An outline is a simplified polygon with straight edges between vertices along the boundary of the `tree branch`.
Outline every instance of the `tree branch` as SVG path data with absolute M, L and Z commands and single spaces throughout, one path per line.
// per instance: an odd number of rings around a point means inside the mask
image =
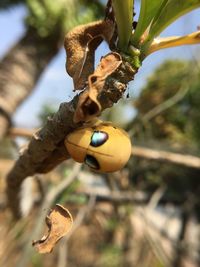
M 192 168 L 200 169 L 200 158 L 195 156 L 189 155 L 185 155 L 177 153 L 169 152 L 160 150 L 160 151 L 147 148 L 145 148 L 134 146 L 132 152 L 132 154 L 137 156 L 138 157 L 145 158 L 158 161 L 165 162 L 173 163 L 179 165 Z
M 9 132 L 8 132 L 10 136 L 14 137 L 18 137 L 18 136 L 27 138 L 31 138 L 33 135 L 37 130 L 37 129 L 20 128 L 17 127 L 13 127 L 9 129 Z
M 69 130 L 68 128 L 63 127 L 61 131 L 57 133 L 52 131 L 53 130 L 57 120 L 58 125 L 54 128 L 61 127 L 63 120 L 67 125 L 67 119 L 70 120 L 70 113 L 65 113 L 69 115 L 68 118 L 63 115 L 62 119 L 58 123 L 58 119 L 55 113 L 54 124 L 51 119 L 47 122 L 46 126 L 37 133 L 32 139 L 29 145 L 22 154 L 8 175 L 7 180 L 7 190 L 8 204 L 17 218 L 20 216 L 19 205 L 19 191 L 21 184 L 26 177 L 32 175 L 36 173 L 43 173 L 47 172 L 56 166 L 56 165 L 70 157 L 67 152 L 64 146 L 63 141 Z M 132 152 L 135 157 L 145 158 L 150 160 L 154 160 L 171 163 L 187 167 L 192 168 L 200 169 L 200 158 L 195 156 L 189 155 L 184 155 L 176 153 L 164 151 L 160 151 L 148 148 L 138 147 L 140 146 L 134 146 Z M 70 104 L 64 103 L 62 108 L 68 110 L 70 105 Z M 45 139 L 40 138 L 41 136 L 45 136 Z M 46 135 L 41 134 L 46 132 Z M 72 121 L 71 126 L 72 128 L 73 123 Z M 74 124 L 74 129 L 76 126 Z
M 7 177 L 7 190 L 8 204 L 10 207 L 15 218 L 20 218 L 19 202 L 20 203 L 19 191 L 21 184 L 26 177 L 34 175 L 36 173 L 45 173 L 51 170 L 63 161 L 70 157 L 64 145 L 65 136 L 83 124 L 84 123 L 74 123 L 73 119 L 79 97 L 80 96 L 76 96 L 70 103 L 62 103 L 57 113 L 47 120 L 46 124 L 42 129 L 35 133 L 26 149 L 22 153 L 9 173 Z M 136 71 L 132 69 L 129 63 L 122 63 L 116 71 L 110 76 L 107 79 L 104 86 L 98 96 L 98 100 L 101 105 L 102 110 L 112 106 L 115 103 L 122 97 L 128 82 L 132 80 Z
M 147 159 L 152 160 L 162 161 L 179 165 L 191 168 L 200 169 L 200 157 L 199 157 L 192 155 L 186 154 L 188 155 L 161 150 L 152 149 L 139 146 L 133 146 L 132 151 L 133 156 Z M 9 134 L 13 136 L 32 137 L 34 130 L 32 129 L 15 128 L 11 128 L 9 132 Z
M 65 103 L 61 104 L 59 111 L 51 118 L 49 118 L 45 126 L 40 130 L 34 134 L 27 148 L 24 149 L 19 158 L 11 170 L 8 174 L 7 179 L 7 191 L 8 203 L 15 217 L 20 217 L 19 204 L 20 200 L 19 191 L 21 184 L 26 177 L 31 176 L 36 173 L 45 173 L 47 172 L 61 162 L 69 157 L 68 153 L 64 147 L 64 139 L 67 134 L 75 128 L 73 121 L 73 117 L 74 107 L 77 97 L 69 103 Z

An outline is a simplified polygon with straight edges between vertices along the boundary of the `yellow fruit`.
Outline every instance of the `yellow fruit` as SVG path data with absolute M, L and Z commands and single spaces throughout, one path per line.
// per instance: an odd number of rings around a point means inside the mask
M 78 162 L 87 164 L 91 169 L 100 172 L 113 172 L 121 169 L 126 164 L 130 157 L 131 153 L 131 143 L 130 139 L 128 135 L 123 129 L 116 127 L 109 123 L 102 122 L 101 124 L 91 127 L 81 128 L 71 133 L 66 137 L 65 141 L 65 145 L 69 153 L 74 160 Z

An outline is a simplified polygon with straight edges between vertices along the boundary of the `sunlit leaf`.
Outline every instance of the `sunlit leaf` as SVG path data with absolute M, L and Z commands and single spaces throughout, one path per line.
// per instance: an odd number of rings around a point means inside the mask
M 132 31 L 133 11 L 133 0 L 113 0 L 112 3 L 115 15 L 117 25 L 119 41 L 118 45 L 119 47 L 122 51 L 126 51 L 128 46 L 129 41 L 131 36 Z
M 184 0 L 178 1 L 172 0 L 168 0 L 166 4 L 155 17 L 152 22 L 152 24 L 150 28 L 148 41 L 152 40 L 155 36 L 157 36 L 168 26 L 177 19 L 183 15 L 199 7 L 200 7 L 200 0 Z
M 135 46 L 137 47 L 140 41 L 140 38 L 145 31 L 147 29 L 154 17 L 163 6 L 166 2 L 166 0 L 141 0 L 140 12 L 138 20 L 136 29 L 131 39 L 131 43 Z
M 163 38 L 155 38 L 149 48 L 148 53 L 149 54 L 150 54 L 157 51 L 162 49 L 167 48 L 184 45 L 188 45 L 199 44 L 200 42 L 200 31 L 198 31 L 188 35 L 182 36 L 174 36 Z

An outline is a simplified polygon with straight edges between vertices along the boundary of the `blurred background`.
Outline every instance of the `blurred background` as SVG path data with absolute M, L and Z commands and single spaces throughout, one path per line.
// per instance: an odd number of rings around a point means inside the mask
M 133 154 L 127 165 L 122 171 L 107 175 L 98 175 L 81 166 L 69 185 L 60 194 L 55 194 L 54 203 L 59 203 L 67 207 L 74 217 L 74 227 L 68 236 L 60 241 L 50 255 L 39 255 L 31 246 L 31 241 L 42 236 L 43 221 L 48 210 L 40 210 L 45 196 L 56 190 L 62 182 L 72 176 L 77 165 L 70 159 L 49 174 L 32 177 L 25 182 L 22 192 L 22 207 L 26 215 L 32 206 L 32 212 L 24 217 L 21 221 L 13 225 L 5 200 L 5 176 L 18 155 L 19 148 L 27 143 L 29 137 L 23 138 L 11 134 L 2 140 L 0 146 L 0 266 L 7 267 L 11 266 L 22 267 L 31 266 L 35 267 L 66 266 L 93 267 L 147 267 L 196 267 L 200 266 L 200 116 L 200 46 L 194 45 L 167 49 L 150 55 L 144 62 L 134 80 L 128 85 L 127 92 L 122 100 L 112 108 L 103 112 L 102 118 L 111 121 L 127 130 L 131 136 L 133 147 Z M 0 79 L 5 82 L 0 83 L 0 98 L 4 95 L 6 88 L 10 88 L 13 99 L 17 99 L 13 109 L 13 126 L 25 131 L 41 127 L 49 115 L 57 111 L 60 103 L 69 101 L 74 97 L 72 80 L 65 71 L 66 55 L 63 46 L 64 35 L 74 26 L 103 17 L 106 1 L 78 1 L 66 0 L 53 3 L 47 0 L 41 5 L 40 1 L 28 0 L 0 0 Z M 196 31 L 200 24 L 200 10 L 197 9 L 178 20 L 163 32 L 162 36 L 183 35 Z M 96 66 L 101 56 L 109 52 L 107 44 L 103 41 L 96 53 Z M 22 76 L 14 64 L 20 57 L 23 70 Z M 140 1 L 136 1 L 135 9 L 137 21 Z M 29 88 L 17 96 L 17 87 Z

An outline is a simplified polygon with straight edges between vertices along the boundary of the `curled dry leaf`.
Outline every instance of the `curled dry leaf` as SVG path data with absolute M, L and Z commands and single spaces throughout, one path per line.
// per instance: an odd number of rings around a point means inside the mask
M 67 54 L 66 69 L 69 75 L 73 78 L 74 84 L 74 90 L 82 90 L 85 86 L 89 75 L 93 73 L 94 69 L 94 65 L 95 51 L 98 46 L 102 41 L 104 39 L 109 43 L 112 37 L 114 30 L 114 25 L 112 21 L 107 19 L 108 20 L 102 20 L 83 25 L 76 27 L 66 35 L 64 44 Z
M 101 105 L 98 100 L 98 95 L 104 90 L 104 86 L 107 78 L 113 75 L 117 69 L 118 69 L 122 62 L 122 58 L 121 58 L 120 54 L 119 54 L 115 52 L 112 52 L 106 55 L 107 56 L 102 57 L 100 63 L 94 73 L 89 76 L 88 81 L 88 88 L 80 95 L 76 110 L 74 116 L 74 121 L 76 122 L 83 121 L 87 121 L 99 115 L 101 111 Z
M 67 209 L 62 206 L 58 204 L 56 204 L 56 206 L 52 209 L 50 213 L 46 218 L 46 223 L 48 227 L 48 234 L 44 236 L 39 240 L 35 241 L 32 242 L 32 244 L 36 249 L 39 253 L 50 253 L 53 249 L 56 243 L 65 235 L 66 235 L 71 228 L 73 223 L 73 221 L 72 217 L 70 213 Z

